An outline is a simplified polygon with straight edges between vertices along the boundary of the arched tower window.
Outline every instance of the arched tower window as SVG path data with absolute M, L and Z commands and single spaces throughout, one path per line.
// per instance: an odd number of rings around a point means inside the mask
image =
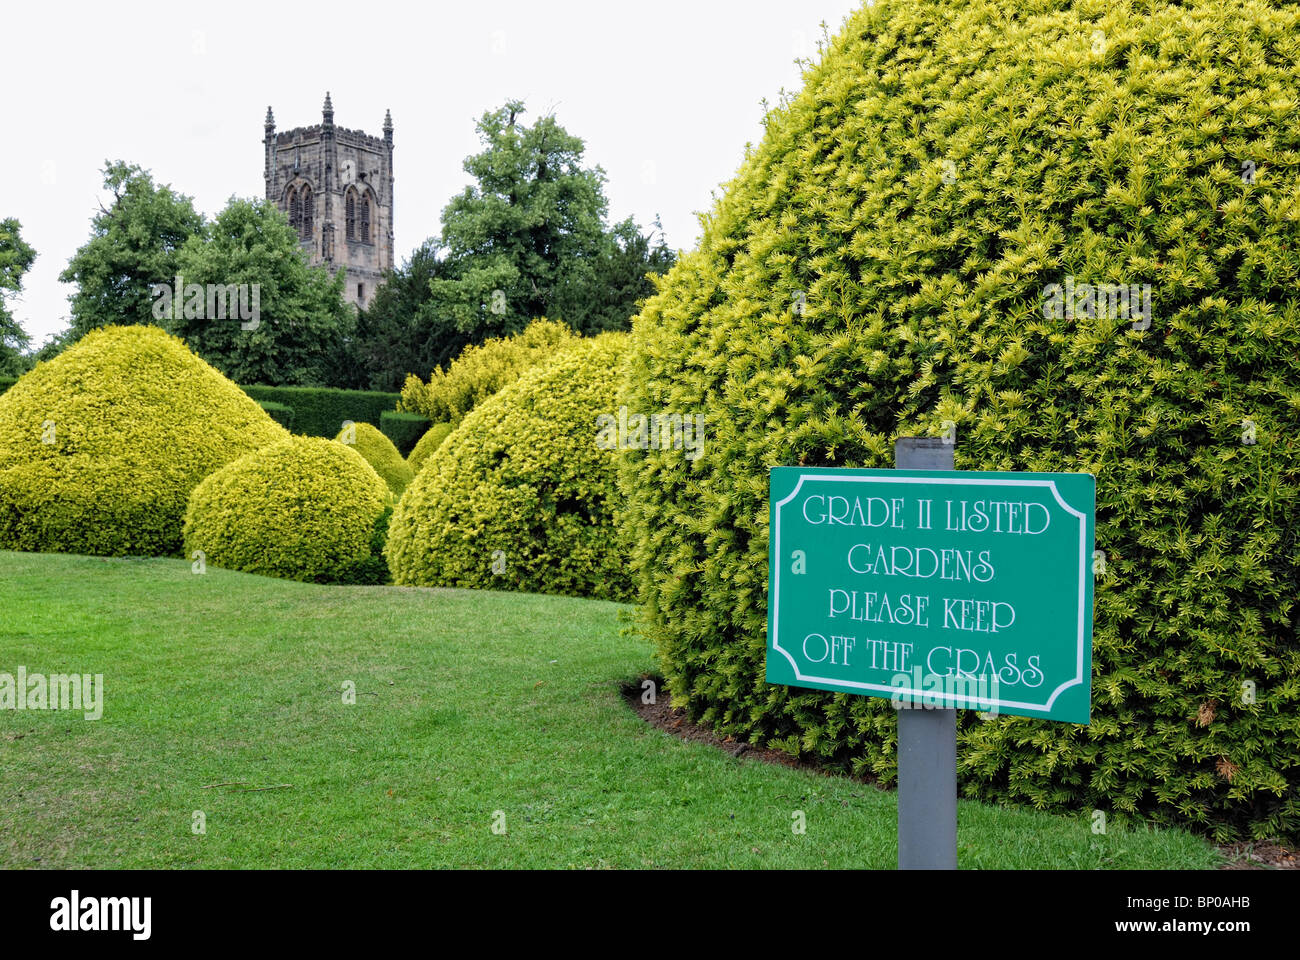
M 286 205 L 290 224 L 295 231 L 299 231 L 300 227 L 301 211 L 300 202 L 297 189 L 291 187 L 288 193 Z
M 360 203 L 360 240 L 364 243 L 370 243 L 370 217 L 371 205 L 369 195 L 362 195 Z
M 350 188 L 346 194 L 345 207 L 345 236 L 348 241 L 354 241 L 356 237 L 356 191 Z
M 314 211 L 313 196 L 310 187 L 303 187 L 300 194 L 301 216 L 299 234 L 300 239 L 307 240 L 312 239 Z

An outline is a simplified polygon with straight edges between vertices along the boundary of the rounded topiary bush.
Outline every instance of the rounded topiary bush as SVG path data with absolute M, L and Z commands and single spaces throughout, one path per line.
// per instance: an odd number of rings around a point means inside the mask
M 391 496 L 384 482 L 355 449 L 325 439 L 295 436 L 268 446 L 226 465 L 199 484 L 190 499 L 184 522 L 184 540 L 187 556 L 201 550 L 205 562 L 222 568 L 309 582 L 380 583 L 387 581 L 382 552 Z
M 766 133 L 710 215 L 699 249 L 681 260 L 635 321 L 627 404 L 703 410 L 709 418 L 709 447 L 690 469 L 672 469 L 661 454 L 624 458 L 621 474 L 644 632 L 656 642 L 675 699 L 707 722 L 737 736 L 889 779 L 895 775 L 895 718 L 888 701 L 769 686 L 764 682 L 769 466 L 890 467 L 897 436 L 937 435 L 956 424 L 958 469 L 1091 472 L 1097 479 L 1097 546 L 1107 558 L 1096 588 L 1092 723 L 1087 727 L 1006 716 L 988 723 L 960 714 L 959 767 L 965 794 L 1070 811 L 1098 808 L 1204 827 L 1218 836 L 1300 836 L 1300 647 L 1295 620 L 1300 564 L 1300 129 L 1295 122 L 1300 7 L 1276 2 L 1066 2 L 883 0 L 851 17 L 793 100 L 768 116 Z
M 451 423 L 438 423 L 432 425 L 421 437 L 409 455 L 407 461 L 413 472 L 417 474 L 430 456 L 443 444 L 454 428 Z
M 344 427 L 335 438 L 339 442 L 354 448 L 374 469 L 396 496 L 400 496 L 413 477 L 412 468 L 387 436 L 371 424 L 358 422 Z
M 473 410 L 424 465 L 397 506 L 392 519 L 387 554 L 395 582 L 406 585 L 482 587 L 622 600 L 630 595 L 625 546 L 618 538 L 614 515 L 615 463 L 618 451 L 598 441 L 597 418 L 615 411 L 616 373 L 626 347 L 626 334 L 605 334 L 594 339 L 578 341 L 544 368 L 535 369 Z
M 289 435 L 257 403 L 178 340 L 153 326 L 116 326 L 94 331 L 52 360 L 39 364 L 0 397 L 0 549 L 77 553 L 111 556 L 173 556 L 181 547 L 181 525 L 189 493 L 203 477 L 241 455 Z

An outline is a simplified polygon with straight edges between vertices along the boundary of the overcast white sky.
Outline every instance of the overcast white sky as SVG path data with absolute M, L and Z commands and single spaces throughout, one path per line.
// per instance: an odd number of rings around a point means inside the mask
M 17 217 L 38 258 L 12 308 L 36 345 L 66 324 L 70 287 L 56 277 L 84 241 L 101 195 L 103 161 L 121 159 L 141 165 L 213 216 L 231 196 L 263 196 L 263 120 L 270 104 L 280 130 L 320 122 L 323 97 L 330 90 L 337 124 L 379 135 L 385 110 L 391 108 L 395 130 L 395 241 L 399 264 L 427 237 L 439 233 L 441 208 L 468 183 L 461 162 L 479 148 L 473 124 L 482 113 L 515 96 L 526 101 L 531 118 L 552 110 L 564 127 L 587 142 L 586 164 L 605 167 L 612 222 L 632 214 L 644 228 L 660 213 L 670 247 L 689 250 L 698 240 L 697 212 L 709 209 L 711 191 L 735 174 L 746 144 L 762 138 L 760 99 L 800 87 L 796 56 L 814 56 L 822 20 L 835 32 L 862 0 L 478 0 L 471 2 L 365 3 L 7 3 L 3 16 L 7 77 L 18 83 L 5 99 L 6 142 L 0 153 L 0 218 Z

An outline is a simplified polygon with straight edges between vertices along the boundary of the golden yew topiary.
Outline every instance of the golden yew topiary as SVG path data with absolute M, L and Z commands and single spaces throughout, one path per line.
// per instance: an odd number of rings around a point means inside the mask
M 434 423 L 447 422 L 456 425 L 476 406 L 536 366 L 543 365 L 578 338 L 566 324 L 541 318 L 533 321 L 527 328 L 512 336 L 490 339 L 479 345 L 468 346 L 444 369 L 433 371 L 427 384 L 414 375 L 408 376 L 401 393 L 399 409 L 422 415 Z
M 626 567 L 626 546 L 619 538 L 614 515 L 616 450 L 600 445 L 596 418 L 616 410 L 617 373 L 627 346 L 626 333 L 607 333 L 591 339 L 577 339 L 545 367 L 537 367 L 474 409 L 425 463 L 394 511 L 386 552 L 395 583 L 406 585 L 479 587 L 613 599 L 628 599 L 631 586 Z
M 443 444 L 454 428 L 451 423 L 434 423 L 421 437 L 412 450 L 407 459 L 413 473 L 417 474 L 430 456 Z
M 54 359 L 39 364 L 0 397 L 0 548 L 113 556 L 163 556 L 176 554 L 181 547 L 181 523 L 190 491 L 208 474 L 243 454 L 289 435 L 232 381 L 192 353 L 181 341 L 152 326 L 115 326 L 94 331 Z
M 1059 810 L 1100 809 L 1199 827 L 1220 837 L 1300 837 L 1300 649 L 1295 628 L 1300 581 L 1300 249 L 1300 6 L 1266 1 L 881 0 L 855 14 L 806 74 L 803 91 L 767 118 L 766 132 L 708 218 L 699 248 L 679 261 L 634 323 L 626 402 L 635 409 L 679 408 L 708 415 L 709 451 L 686 470 L 658 454 L 623 458 L 621 475 L 643 631 L 656 645 L 675 699 L 708 724 L 744 739 L 890 780 L 895 774 L 896 717 L 888 701 L 766 684 L 769 466 L 892 467 L 895 438 L 955 432 L 957 469 L 1090 472 L 1097 478 L 1096 545 L 1106 556 L 1096 587 L 1092 725 L 1086 727 L 1008 716 L 987 723 L 962 712 L 958 762 L 965 795 Z
M 322 438 L 294 436 L 239 458 L 206 478 L 192 493 L 183 526 L 186 555 L 201 551 L 206 563 L 232 570 L 312 582 L 381 583 L 387 579 L 382 556 L 383 520 L 392 497 L 384 481 L 354 448 Z
M 342 428 L 335 438 L 337 442 L 353 447 L 370 465 L 386 483 L 395 496 L 400 496 L 413 477 L 413 469 L 386 435 L 369 423 L 356 422 Z

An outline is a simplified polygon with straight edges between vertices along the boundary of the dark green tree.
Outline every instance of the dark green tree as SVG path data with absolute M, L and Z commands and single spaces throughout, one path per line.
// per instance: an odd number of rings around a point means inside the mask
M 561 320 L 582 331 L 626 327 L 638 300 L 649 291 L 638 281 L 629 281 L 629 271 L 644 273 L 672 257 L 664 251 L 651 253 L 648 238 L 642 251 L 637 227 L 629 220 L 608 231 L 604 171 L 599 167 L 583 167 L 584 142 L 561 127 L 553 116 L 544 116 L 528 128 L 517 121 L 525 109 L 521 101 L 513 101 L 483 116 L 477 127 L 485 150 L 465 160 L 465 169 L 476 181 L 444 208 L 442 239 L 445 275 L 430 281 L 435 311 L 446 316 L 474 342 L 519 331 L 537 316 Z M 615 298 L 603 284 L 613 281 L 623 292 L 624 299 Z M 647 258 L 640 264 L 633 262 L 639 249 Z
M 150 317 L 184 339 L 194 351 L 240 384 L 333 386 L 348 377 L 350 341 L 355 327 L 355 310 L 343 301 L 344 272 L 331 276 L 327 268 L 311 267 L 287 218 L 269 202 L 233 198 L 210 226 L 191 236 L 178 253 L 175 273 L 183 278 L 184 295 L 170 288 L 156 292 Z M 202 303 L 192 296 L 202 288 Z
M 70 297 L 72 334 L 74 339 L 97 327 L 114 324 L 153 323 L 151 285 L 166 281 L 176 273 L 177 255 L 184 242 L 203 230 L 203 217 L 194 209 L 191 198 L 175 192 L 169 185 L 156 185 L 149 171 L 120 161 L 104 166 L 104 187 L 114 195 L 112 203 L 93 218 L 91 239 L 76 252 L 59 278 L 64 282 L 77 284 L 77 291 Z
M 398 390 L 409 372 L 423 376 L 457 356 L 466 345 L 517 332 L 538 316 L 563 321 L 582 334 L 628 328 L 639 303 L 654 291 L 647 274 L 664 274 L 675 260 L 656 221 L 657 234 L 643 234 L 631 217 L 608 229 L 604 171 L 582 166 L 584 144 L 547 115 L 528 128 L 519 123 L 523 103 L 512 101 L 478 121 L 484 151 L 466 159 L 465 168 L 475 181 L 443 209 L 441 238 L 428 240 L 403 267 L 389 274 L 360 318 L 352 349 L 355 386 Z
M 602 331 L 627 329 L 639 303 L 654 293 L 654 285 L 648 274 L 665 274 L 675 261 L 675 255 L 666 245 L 659 222 L 655 222 L 658 238 L 652 233 L 644 235 L 631 217 L 616 225 L 603 236 L 597 253 L 592 259 L 575 262 L 564 274 L 564 281 L 557 290 L 549 316 L 563 319 L 582 335 L 593 335 Z
M 36 256 L 35 250 L 21 238 L 21 226 L 18 220 L 11 218 L 0 221 L 0 376 L 17 376 L 26 371 L 27 362 L 23 354 L 30 344 L 30 339 L 9 309 L 8 299 L 21 292 L 23 275 L 31 268 Z
M 431 293 L 430 283 L 446 274 L 438 240 L 430 238 L 401 267 L 388 273 L 369 304 L 359 315 L 353 349 L 355 380 L 350 385 L 357 388 L 390 391 L 400 390 L 408 373 L 429 371 L 449 362 L 471 341 L 469 335 L 457 328 L 449 312 L 438 310 Z

